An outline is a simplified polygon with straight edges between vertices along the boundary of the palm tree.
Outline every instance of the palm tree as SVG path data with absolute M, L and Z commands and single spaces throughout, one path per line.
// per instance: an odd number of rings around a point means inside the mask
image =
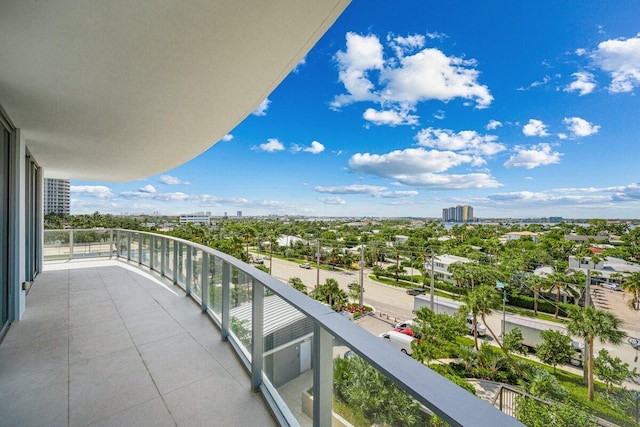
M 594 342 L 596 338 L 603 344 L 610 343 L 614 345 L 620 344 L 627 334 L 620 330 L 620 319 L 608 311 L 596 309 L 595 307 L 590 306 L 583 309 L 576 307 L 570 307 L 569 322 L 566 329 L 572 334 L 582 338 L 586 341 L 587 345 L 588 358 L 587 363 L 587 374 L 588 396 L 589 401 L 593 401 L 594 391 L 593 371 L 594 348 Z
M 522 375 L 523 374 L 520 368 L 511 357 L 486 321 L 486 316 L 491 313 L 492 309 L 498 306 L 501 300 L 501 296 L 493 287 L 486 285 L 480 285 L 468 293 L 463 299 L 465 305 L 462 307 L 472 314 L 473 318 L 475 350 L 479 349 L 478 344 L 476 327 L 477 321 L 477 316 L 480 315 L 483 323 L 492 336 L 495 341 L 507 357 L 516 370 Z
M 634 272 L 625 278 L 625 280 L 622 285 L 622 289 L 626 292 L 632 294 L 633 298 L 633 305 L 634 309 L 638 310 L 640 308 L 638 303 L 640 298 L 640 272 Z
M 292 286 L 295 289 L 306 295 L 307 295 L 307 289 L 306 287 L 300 278 L 296 277 L 292 277 L 288 280 L 288 284 Z
M 572 275 L 569 275 L 567 270 L 558 268 L 555 272 L 548 277 L 549 282 L 548 283 L 551 287 L 551 289 L 555 289 L 556 293 L 555 304 L 555 318 L 557 319 L 559 315 L 559 311 L 561 292 L 563 291 L 572 295 L 575 297 L 577 294 L 576 288 L 576 284 L 572 282 Z
M 532 274 L 532 275 L 528 276 L 526 280 L 528 286 L 533 290 L 534 300 L 534 314 L 537 315 L 538 313 L 538 305 L 539 293 L 541 288 L 545 288 L 548 282 L 546 278 Z

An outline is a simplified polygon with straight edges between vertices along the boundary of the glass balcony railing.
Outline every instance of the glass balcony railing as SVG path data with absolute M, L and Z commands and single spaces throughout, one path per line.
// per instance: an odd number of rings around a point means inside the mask
M 81 257 L 111 257 L 136 262 L 149 268 L 182 288 L 219 327 L 222 338 L 230 343 L 248 370 L 252 388 L 262 394 L 280 425 L 312 425 L 317 426 L 350 425 L 344 418 L 345 412 L 354 412 L 372 424 L 399 425 L 426 425 L 433 413 L 440 418 L 437 425 L 431 420 L 428 425 L 481 426 L 518 426 L 522 424 L 390 346 L 380 343 L 379 339 L 337 313 L 297 291 L 281 281 L 231 256 L 198 244 L 167 236 L 128 230 L 44 230 L 44 260 Z

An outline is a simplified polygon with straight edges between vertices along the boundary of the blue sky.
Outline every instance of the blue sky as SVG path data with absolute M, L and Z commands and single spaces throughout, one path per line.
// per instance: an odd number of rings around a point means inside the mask
M 471 204 L 477 217 L 561 216 L 571 218 L 640 218 L 640 2 L 629 1 L 447 2 L 354 0 L 347 10 L 294 70 L 257 110 L 206 152 L 180 167 L 146 179 L 122 184 L 72 181 L 72 213 L 148 213 L 175 214 L 210 210 L 212 214 L 281 215 L 393 217 L 397 216 L 440 217 L 443 206 Z

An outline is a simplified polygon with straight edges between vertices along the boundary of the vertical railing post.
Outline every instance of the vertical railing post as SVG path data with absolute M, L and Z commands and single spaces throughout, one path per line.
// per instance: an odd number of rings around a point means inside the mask
M 173 270 L 172 268 L 173 275 L 172 279 L 174 284 L 178 284 L 179 270 L 179 265 L 178 263 L 180 247 L 180 243 L 174 240 L 172 244 L 173 244 Z
M 155 236 L 151 235 L 149 237 L 149 270 L 153 270 L 154 269 L 155 259 L 154 261 L 155 253 Z
M 141 265 L 143 261 L 143 254 L 142 256 L 143 248 L 143 242 L 144 238 L 142 233 L 138 233 L 138 264 L 140 264 Z
M 71 229 L 69 231 L 69 259 L 71 259 L 73 258 L 74 236 L 74 231 L 75 230 Z
M 333 369 L 333 343 L 332 336 L 317 323 L 314 323 L 313 364 L 313 427 L 330 427 L 332 424 L 332 403 Z
M 109 258 L 112 258 L 113 256 L 114 240 L 114 236 L 113 229 L 110 229 L 109 232 Z
M 221 336 L 223 340 L 227 340 L 229 335 L 230 317 L 230 308 L 231 294 L 230 290 L 231 280 L 231 265 L 222 260 L 222 285 L 221 318 Z
M 264 334 L 264 285 L 252 278 L 252 322 L 251 375 L 252 390 L 258 391 L 262 381 L 264 342 L 263 338 Z
M 161 238 L 160 243 L 161 241 L 160 253 L 161 251 L 161 267 L 160 271 L 162 277 L 166 277 L 166 271 L 167 265 L 166 267 L 167 251 L 167 239 L 165 238 Z
M 202 311 L 206 312 L 208 307 L 209 281 L 209 254 L 203 251 L 202 254 L 201 277 L 201 303 Z
M 192 247 L 187 244 L 187 251 L 186 268 L 185 291 L 187 296 L 191 296 L 192 280 Z
M 132 235 L 131 231 L 127 231 L 127 260 L 130 261 L 131 261 L 131 239 Z

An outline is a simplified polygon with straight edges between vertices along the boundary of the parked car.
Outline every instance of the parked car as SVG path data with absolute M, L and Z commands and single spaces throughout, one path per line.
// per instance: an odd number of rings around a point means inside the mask
M 482 337 L 486 336 L 486 327 L 481 321 L 477 320 L 476 323 L 477 336 Z M 470 313 L 466 318 L 466 322 L 468 327 L 469 333 L 469 334 L 473 335 L 473 317 Z
M 303 263 L 299 265 L 300 267 L 301 268 L 308 269 L 312 268 L 311 267 L 309 263 Z
M 405 320 L 405 321 L 397 323 L 394 326 L 394 328 L 399 328 L 397 329 L 406 328 L 412 328 L 415 324 L 416 323 L 412 320 Z
M 400 332 L 394 331 L 391 331 L 380 334 L 379 337 L 404 353 L 410 356 L 412 351 L 411 344 L 414 340 L 414 338 Z
M 620 284 L 611 282 L 602 282 L 601 285 L 603 288 L 610 289 L 616 291 L 620 291 L 622 290 Z
M 394 328 L 393 331 L 402 333 L 412 337 L 414 337 L 414 333 L 412 329 L 407 327 L 403 328 Z
M 359 284 L 355 282 L 352 282 L 347 285 L 349 289 L 359 288 L 360 286 Z
M 409 289 L 405 292 L 409 295 L 415 296 L 418 295 L 422 295 L 426 293 L 425 289 L 421 288 L 411 288 L 413 289 Z

